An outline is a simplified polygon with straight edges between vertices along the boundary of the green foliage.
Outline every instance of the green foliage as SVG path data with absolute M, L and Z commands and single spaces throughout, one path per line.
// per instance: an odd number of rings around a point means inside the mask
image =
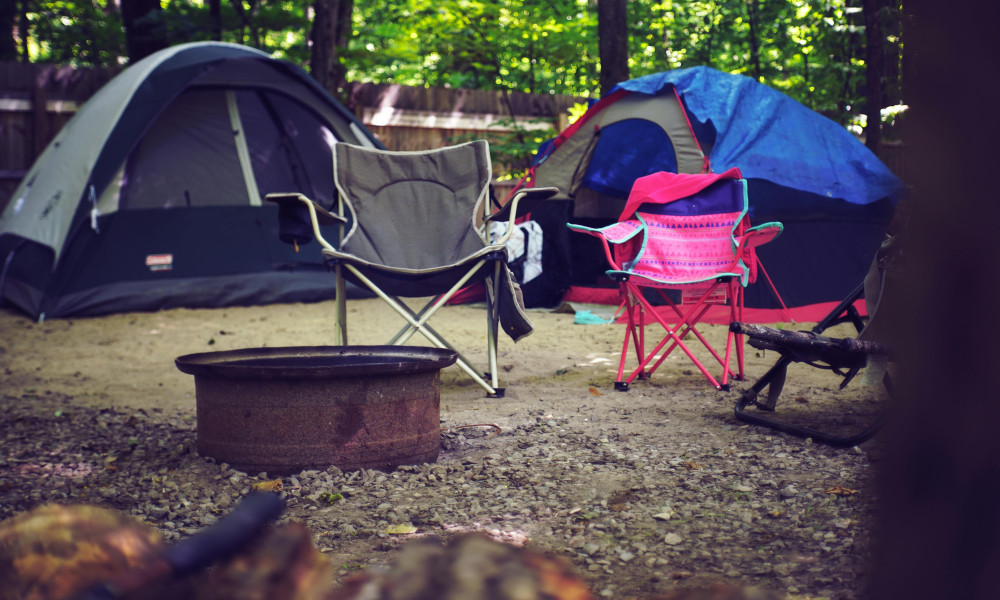
M 422 86 L 471 88 L 591 96 L 597 95 L 599 69 L 596 12 L 593 0 L 354 0 L 351 41 L 341 52 L 349 80 Z M 702 64 L 753 77 L 846 124 L 865 102 L 864 27 L 861 0 L 632 0 L 629 4 L 630 77 Z M 117 2 L 110 0 L 38 0 L 29 14 L 32 60 L 91 65 L 108 65 L 124 63 L 124 36 Z M 304 66 L 308 64 L 311 0 L 226 0 L 222 2 L 222 40 L 254 46 Z M 205 0 L 163 0 L 162 23 L 171 42 L 211 39 L 212 25 Z M 900 16 L 902 0 L 882 0 L 880 11 L 887 67 L 883 95 L 889 105 L 903 104 L 899 75 L 902 53 Z
M 65 64 L 101 66 L 127 63 L 124 31 L 118 2 L 111 0 L 43 0 L 34 4 L 35 11 L 29 12 L 31 57 L 32 62 L 51 62 Z M 308 64 L 309 54 L 307 42 L 310 24 L 307 14 L 309 3 L 304 0 L 224 0 L 221 4 L 221 40 L 255 47 L 301 65 Z M 213 28 L 208 5 L 204 0 L 164 0 L 162 13 L 153 17 L 164 30 L 169 43 L 211 40 Z
M 34 10 L 28 13 L 29 26 L 33 34 L 30 46 L 35 55 L 33 60 L 66 64 L 98 66 L 119 64 L 121 58 L 124 54 L 125 42 L 119 10 L 116 3 L 111 0 L 81 0 L 77 2 L 39 0 L 33 4 Z
M 597 84 L 597 60 L 596 19 L 585 0 L 476 1 L 472 0 L 408 0 L 392 3 L 357 0 L 355 6 L 353 38 L 346 56 L 349 79 L 415 85 L 502 89 L 535 93 L 578 93 L 581 89 L 592 90 Z
M 493 124 L 491 130 L 485 133 L 477 132 L 452 137 L 448 143 L 455 144 L 480 139 L 487 139 L 490 144 L 491 161 L 498 180 L 519 179 L 525 175 L 532 159 L 540 144 L 558 134 L 550 122 L 542 120 L 525 121 L 521 120 L 515 121 L 509 118 L 499 120 Z

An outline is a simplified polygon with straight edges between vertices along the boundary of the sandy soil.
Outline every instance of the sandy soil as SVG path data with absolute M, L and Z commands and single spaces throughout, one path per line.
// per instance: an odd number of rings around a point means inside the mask
M 488 423 L 510 431 L 539 419 L 569 419 L 585 436 L 659 449 L 666 455 L 685 456 L 682 447 L 694 442 L 711 449 L 709 459 L 739 462 L 744 454 L 734 450 L 750 438 L 756 461 L 767 470 L 767 448 L 786 440 L 783 463 L 789 462 L 787 447 L 805 448 L 808 442 L 743 424 L 732 417 L 733 404 L 748 383 L 736 382 L 730 392 L 716 391 L 681 353 L 672 354 L 650 380 L 636 382 L 629 392 L 616 392 L 614 384 L 623 328 L 619 325 L 576 325 L 573 312 L 531 311 L 536 331 L 516 345 L 503 336 L 500 346 L 501 385 L 507 387 L 504 399 L 489 398 L 455 366 L 442 371 L 441 418 L 450 425 Z M 37 323 L 8 309 L 0 309 L 0 396 L 6 404 L 68 398 L 79 406 L 193 415 L 195 406 L 194 379 L 175 368 L 174 358 L 189 353 L 258 347 L 329 345 L 333 338 L 332 323 L 333 302 L 198 310 L 178 309 L 152 313 L 135 313 Z M 837 392 L 838 378 L 823 370 L 793 365 L 778 412 L 787 418 L 806 417 L 812 426 L 856 428 L 869 420 L 879 406 L 863 380 Z M 485 318 L 481 306 L 447 306 L 435 320 L 438 329 L 473 360 L 485 364 Z M 351 344 L 383 344 L 397 329 L 395 317 L 379 300 L 352 300 L 348 306 Z M 830 481 L 817 482 L 804 465 L 800 472 L 781 472 L 781 481 L 822 488 L 872 480 L 872 473 L 837 471 Z M 747 348 L 746 369 L 750 382 L 760 376 L 778 356 Z M 503 452 L 511 441 L 500 435 L 482 446 L 485 452 Z M 723 326 L 705 326 L 704 335 L 717 344 L 727 334 Z M 841 464 L 837 457 L 852 450 L 823 450 L 818 456 L 832 464 Z M 588 498 L 615 487 L 615 481 L 595 481 Z M 863 453 L 877 459 L 879 438 L 865 444 Z M 851 597 L 859 584 L 854 580 L 835 597 Z M 360 556 L 372 549 L 362 545 L 356 551 Z M 853 571 L 843 572 L 843 581 L 851 581 Z M 816 583 L 813 589 L 824 590 L 829 584 Z M 851 335 L 847 328 L 832 335 Z M 855 535 L 868 537 L 863 526 Z M 796 324 L 803 330 L 812 324 Z
M 210 309 L 176 309 L 152 313 L 132 313 L 37 323 L 10 309 L 0 309 L 0 366 L 4 374 L 0 393 L 58 394 L 72 397 L 88 406 L 127 407 L 187 410 L 195 408 L 193 378 L 176 370 L 174 359 L 183 354 L 257 347 L 331 345 L 333 302 Z M 500 345 L 501 385 L 508 389 L 502 405 L 516 412 L 518 402 L 536 401 L 542 396 L 607 393 L 610 401 L 626 402 L 631 393 L 614 393 L 613 387 L 624 327 L 617 325 L 576 325 L 572 312 L 529 310 L 536 331 L 516 344 L 502 335 Z M 736 382 L 732 393 L 716 393 L 683 355 L 674 352 L 649 382 L 669 403 L 682 403 L 685 389 L 708 398 L 701 409 L 720 416 L 728 412 L 744 383 Z M 434 322 L 458 349 L 485 368 L 485 317 L 480 306 L 447 306 Z M 351 300 L 348 305 L 349 343 L 361 345 L 385 343 L 397 329 L 397 318 L 377 299 Z M 455 366 L 442 372 L 442 411 L 454 404 L 486 410 L 494 404 Z M 824 389 L 839 381 L 823 370 L 792 367 L 786 395 L 795 394 L 796 387 Z M 747 347 L 746 374 L 750 381 L 764 372 L 777 357 Z M 719 347 L 726 330 L 720 326 L 703 326 L 707 338 Z M 590 308 L 601 315 L 611 315 L 612 307 Z M 850 336 L 849 325 L 830 334 Z M 811 324 L 779 325 L 806 330 Z M 633 390 L 642 395 L 644 382 L 638 382 Z M 409 343 L 419 345 L 427 343 L 417 336 Z M 680 382 L 692 384 L 671 390 L 671 385 Z M 703 349 L 694 351 L 705 359 Z M 721 370 L 710 366 L 714 375 Z

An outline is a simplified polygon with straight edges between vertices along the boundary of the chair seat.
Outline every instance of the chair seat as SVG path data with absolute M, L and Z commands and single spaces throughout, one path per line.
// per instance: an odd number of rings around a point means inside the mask
M 388 265 L 373 263 L 350 254 L 331 250 L 324 250 L 323 255 L 325 264 L 332 265 L 339 263 L 352 265 L 360 270 L 372 281 L 389 294 L 410 298 L 434 296 L 451 287 L 462 278 L 467 276 L 474 280 L 482 280 L 484 270 L 491 266 L 489 259 L 501 259 L 505 248 L 501 246 L 488 246 L 452 264 L 421 268 L 396 267 Z M 346 277 L 356 283 L 358 278 L 348 273 Z M 470 269 L 480 262 L 477 269 L 469 276 Z

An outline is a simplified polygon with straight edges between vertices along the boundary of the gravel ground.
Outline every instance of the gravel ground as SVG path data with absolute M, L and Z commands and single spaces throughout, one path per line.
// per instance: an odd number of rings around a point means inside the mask
M 528 545 L 566 558 L 600 597 L 629 597 L 707 579 L 754 585 L 805 597 L 855 598 L 861 594 L 870 549 L 873 502 L 871 460 L 863 449 L 837 450 L 739 427 L 724 435 L 672 435 L 669 446 L 645 436 L 616 432 L 594 433 L 579 414 L 626 423 L 657 410 L 637 409 L 604 412 L 593 402 L 589 412 L 538 409 L 497 434 L 494 427 L 448 429 L 461 423 L 443 423 L 441 456 L 435 464 L 403 466 L 393 471 L 307 471 L 281 478 L 287 506 L 283 519 L 306 522 L 317 546 L 340 566 L 340 575 L 392 560 L 399 545 L 415 535 L 485 531 L 498 540 Z M 0 460 L 0 518 L 49 502 L 98 504 L 113 507 L 154 525 L 168 541 L 177 540 L 213 523 L 259 482 L 272 480 L 265 474 L 247 474 L 196 454 L 195 425 L 190 415 L 77 407 L 67 398 L 4 397 L 2 437 L 7 456 Z M 393 526 L 413 526 L 414 534 L 391 534 Z
M 614 392 L 612 369 L 620 331 L 599 327 L 566 327 L 573 315 L 534 314 L 539 331 L 500 358 L 509 390 L 506 399 L 486 399 L 453 369 L 442 370 L 440 457 L 433 463 L 380 471 L 341 472 L 337 467 L 279 477 L 287 505 L 281 519 L 306 523 L 316 547 L 336 564 L 338 580 L 363 568 L 392 562 L 405 542 L 428 533 L 448 537 L 475 530 L 566 559 L 599 598 L 646 597 L 680 587 L 718 581 L 770 589 L 793 598 L 857 598 L 863 594 L 875 527 L 878 438 L 859 448 L 837 449 L 740 423 L 731 414 L 738 392 L 715 392 L 685 360 L 667 364 L 652 380 L 637 383 L 629 393 Z M 96 504 L 114 508 L 151 524 L 169 541 L 179 540 L 218 520 L 258 483 L 277 479 L 265 473 L 245 473 L 197 454 L 192 380 L 174 368 L 172 357 L 201 349 L 311 343 L 309 334 L 280 321 L 276 307 L 186 311 L 37 324 L 0 311 L 0 359 L 8 380 L 0 389 L 0 520 L 49 502 Z M 790 374 L 782 408 L 815 412 L 840 394 L 826 384 Z M 776 357 L 749 353 L 748 372 L 759 373 Z M 454 309 L 452 319 L 477 318 L 482 314 L 472 309 Z M 859 417 L 835 407 L 825 412 L 851 420 Z M 104 355 L 100 365 L 92 360 L 97 346 Z M 259 333 L 264 325 L 282 335 Z M 848 398 L 845 407 L 865 406 Z

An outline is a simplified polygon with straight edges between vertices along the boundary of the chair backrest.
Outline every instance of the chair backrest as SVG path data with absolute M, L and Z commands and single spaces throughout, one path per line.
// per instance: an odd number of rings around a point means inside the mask
M 620 249 L 630 257 L 618 255 L 629 272 L 660 283 L 682 285 L 710 281 L 722 276 L 736 276 L 746 279 L 747 267 L 736 255 L 738 244 L 737 237 L 747 229 L 747 200 L 745 179 L 719 179 L 707 187 L 689 196 L 662 203 L 647 202 L 640 205 L 634 214 L 643 224 L 644 234 Z
M 334 147 L 334 180 L 350 226 L 341 241 L 340 250 L 376 264 L 417 270 L 453 264 L 486 246 L 484 235 L 476 225 L 478 216 L 485 211 L 492 174 L 487 141 L 480 140 L 434 150 L 410 152 L 380 150 L 338 143 Z

